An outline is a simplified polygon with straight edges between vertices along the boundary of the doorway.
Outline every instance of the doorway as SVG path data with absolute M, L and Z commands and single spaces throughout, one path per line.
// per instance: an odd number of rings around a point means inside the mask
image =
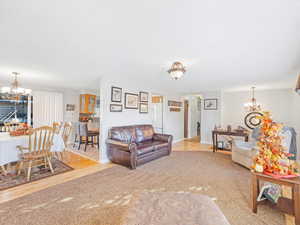
M 200 142 L 201 132 L 201 97 L 197 95 L 193 95 L 189 96 L 186 96 L 184 102 L 184 138 L 190 141 L 196 142 Z
M 189 102 L 188 100 L 184 100 L 184 138 L 188 138 L 188 137 L 189 131 L 188 133 L 189 125 Z
M 163 127 L 164 119 L 163 113 L 164 109 L 163 104 L 163 99 L 164 99 L 162 95 L 158 95 L 154 94 L 152 96 L 152 102 L 151 106 L 152 114 L 152 122 L 154 129 L 155 132 L 158 133 L 164 133 L 164 125 Z

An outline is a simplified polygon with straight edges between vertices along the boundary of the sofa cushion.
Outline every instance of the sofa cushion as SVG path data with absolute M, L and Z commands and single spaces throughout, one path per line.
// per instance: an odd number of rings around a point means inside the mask
M 155 150 L 159 150 L 163 148 L 167 148 L 168 146 L 168 142 L 157 141 L 153 141 L 152 143 L 153 145 Z
M 138 143 L 151 140 L 153 139 L 154 131 L 152 125 L 141 125 L 136 127 L 136 142 Z
M 235 140 L 235 144 L 237 147 L 237 148 L 247 151 L 251 151 L 252 149 L 256 147 L 256 142 L 246 142 L 239 140 Z
M 144 142 L 138 143 L 137 146 L 137 155 L 140 155 L 148 153 L 154 151 L 154 148 L 153 141 L 146 141 Z
M 128 143 L 135 142 L 136 140 L 136 131 L 134 126 L 129 126 L 127 127 L 114 127 L 110 129 L 110 135 L 109 133 L 110 138 L 114 140 L 123 142 Z

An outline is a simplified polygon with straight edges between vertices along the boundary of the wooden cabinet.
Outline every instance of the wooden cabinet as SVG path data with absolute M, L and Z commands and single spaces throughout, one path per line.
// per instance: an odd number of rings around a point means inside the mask
M 95 113 L 96 97 L 96 95 L 87 94 L 83 94 L 81 95 L 80 96 L 80 113 L 87 114 L 91 114 Z

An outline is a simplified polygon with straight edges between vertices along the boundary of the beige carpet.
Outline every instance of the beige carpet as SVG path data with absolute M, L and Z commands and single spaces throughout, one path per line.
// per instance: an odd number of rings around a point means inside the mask
M 133 193 L 145 191 L 152 192 L 171 191 L 179 193 L 186 192 L 210 196 L 220 208 L 232 225 L 284 225 L 284 216 L 277 211 L 265 206 L 260 206 L 257 215 L 252 214 L 249 206 L 250 194 L 250 175 L 249 171 L 233 163 L 228 155 L 209 152 L 173 152 L 171 156 L 159 159 L 133 170 L 118 166 L 75 180 L 62 184 L 4 204 L 0 204 L 0 224 L 19 225 L 31 225 L 35 224 L 52 225 L 58 224 L 67 225 L 117 225 L 121 223 L 121 219 L 126 211 Z M 184 224 L 184 217 L 181 222 Z

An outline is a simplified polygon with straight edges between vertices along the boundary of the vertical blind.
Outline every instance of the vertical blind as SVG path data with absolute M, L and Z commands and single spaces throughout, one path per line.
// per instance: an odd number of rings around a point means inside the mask
M 62 93 L 54 92 L 35 91 L 33 94 L 33 127 L 48 126 L 52 126 L 53 122 L 58 122 L 63 121 L 63 95 Z

